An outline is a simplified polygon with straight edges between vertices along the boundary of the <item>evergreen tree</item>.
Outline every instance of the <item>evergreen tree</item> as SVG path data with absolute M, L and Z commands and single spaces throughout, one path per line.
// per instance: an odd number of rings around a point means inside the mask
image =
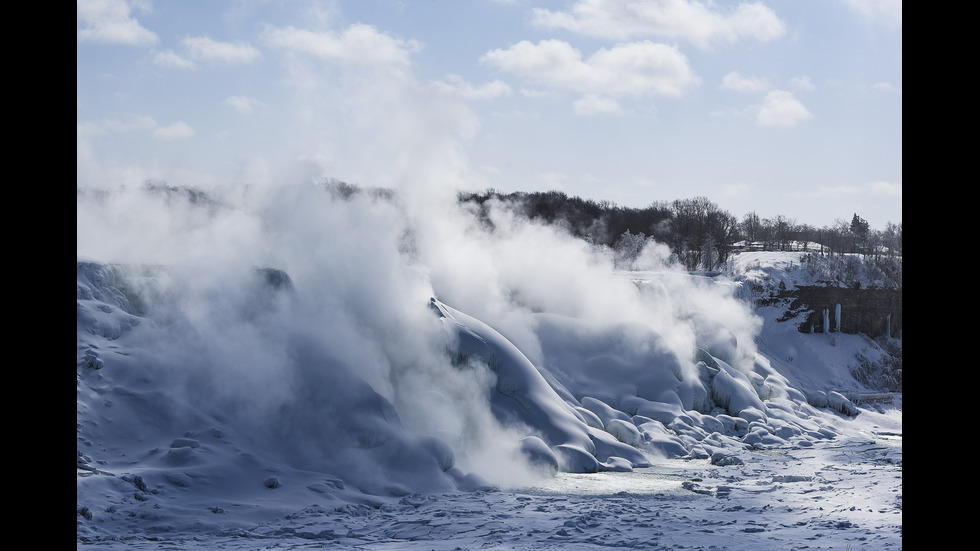
M 864 219 L 860 217 L 854 212 L 850 227 L 851 232 L 860 238 L 863 239 L 867 237 L 869 232 L 869 223 Z

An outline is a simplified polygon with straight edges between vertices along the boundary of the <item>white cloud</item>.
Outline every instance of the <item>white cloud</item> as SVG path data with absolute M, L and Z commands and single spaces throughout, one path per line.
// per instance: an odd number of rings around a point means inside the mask
M 737 118 L 744 117 L 746 110 L 742 109 L 730 108 L 721 108 L 719 109 L 711 110 L 709 113 L 710 116 L 715 117 L 730 117 Z
M 755 192 L 758 188 L 757 184 L 741 183 L 731 183 L 727 184 L 724 184 L 721 189 L 721 197 L 741 197 Z
M 767 94 L 762 103 L 755 107 L 756 113 L 756 123 L 763 126 L 793 127 L 803 120 L 810 119 L 812 115 L 801 102 L 796 99 L 791 92 L 780 90 L 773 90 Z
M 902 184 L 895 184 L 888 182 L 880 181 L 876 181 L 868 184 L 869 193 L 874 196 L 892 197 L 902 198 Z
M 615 115 L 623 114 L 625 112 L 618 102 L 610 98 L 602 97 L 593 94 L 589 94 L 574 102 L 573 106 L 576 114 L 585 116 L 614 114 Z
M 653 43 L 648 41 L 620 44 L 610 49 L 601 49 L 587 59 L 583 59 L 581 53 L 566 42 L 555 40 L 545 40 L 535 44 L 525 40 L 505 50 L 499 49 L 489 51 L 481 58 L 482 62 L 551 88 L 612 97 L 654 94 L 679 97 L 685 90 L 698 82 L 686 58 L 676 47 Z
M 510 87 L 504 82 L 497 80 L 490 82 L 480 86 L 475 86 L 465 81 L 458 75 L 447 75 L 446 80 L 442 81 L 434 81 L 434 85 L 444 91 L 457 94 L 467 99 L 480 100 L 494 99 L 499 97 L 511 95 L 512 91 Z
M 790 83 L 793 88 L 800 91 L 813 91 L 816 87 L 812 82 L 809 76 L 803 76 L 795 77 L 790 80 Z
M 554 12 L 539 8 L 533 10 L 533 24 L 549 28 L 561 28 L 586 35 L 621 40 L 645 36 L 654 36 L 687 41 L 705 50 L 717 44 L 730 44 L 747 38 L 765 42 L 778 38 L 785 33 L 785 25 L 772 10 L 760 2 L 739 4 L 734 10 L 721 10 L 712 2 L 705 3 L 686 0 L 580 0 L 571 7 L 570 12 Z
M 838 185 L 838 186 L 821 187 L 815 189 L 798 192 L 795 196 L 803 198 L 823 198 L 836 199 L 855 196 L 861 194 L 861 188 L 857 186 Z
M 861 185 L 843 185 L 822 187 L 797 193 L 795 196 L 800 198 L 823 199 L 838 199 L 855 197 L 860 196 L 866 196 L 882 198 L 896 198 L 901 199 L 902 195 L 902 184 L 898 184 L 882 181 L 876 181 Z
M 180 56 L 172 51 L 168 50 L 168 51 L 158 53 L 154 56 L 153 61 L 155 64 L 166 67 L 172 67 L 184 69 L 194 69 L 197 67 L 195 63 Z
M 901 93 L 901 89 L 893 86 L 890 83 L 884 82 L 873 83 L 872 87 L 874 90 L 886 93 Z
M 169 125 L 159 128 L 154 131 L 155 135 L 163 139 L 169 140 L 184 139 L 191 137 L 195 134 L 194 130 L 187 124 L 181 121 L 179 121 Z
M 246 43 L 239 43 L 219 42 L 205 36 L 199 37 L 188 37 L 183 40 L 184 46 L 189 50 L 191 57 L 202 60 L 217 61 L 225 63 L 249 63 L 261 55 L 258 49 Z
M 156 44 L 159 40 L 156 34 L 142 26 L 130 13 L 131 9 L 130 4 L 123 0 L 77 0 L 77 21 L 81 26 L 77 31 L 77 42 L 113 43 L 133 45 Z
M 226 98 L 222 102 L 222 104 L 226 105 L 241 113 L 246 114 L 253 112 L 255 108 L 262 104 L 258 99 L 241 96 L 231 96 Z
M 753 92 L 766 90 L 769 86 L 768 82 L 764 78 L 748 77 L 743 77 L 736 71 L 731 71 L 723 77 L 721 88 L 734 90 L 744 92 Z
M 339 33 L 330 31 L 316 32 L 290 27 L 279 29 L 272 29 L 265 34 L 265 40 L 272 46 L 336 61 L 350 61 L 383 65 L 410 65 L 410 54 L 421 49 L 421 44 L 411 40 L 407 41 L 394 38 L 379 31 L 370 25 L 356 24 Z
M 553 91 L 549 91 L 534 89 L 522 88 L 520 92 L 525 97 L 537 99 L 546 98 L 552 98 L 556 95 Z
M 160 127 L 152 117 L 141 115 L 120 119 L 106 119 L 95 121 L 83 121 L 76 124 L 77 135 L 80 143 L 86 138 L 100 137 L 138 132 L 146 132 L 153 131 L 154 135 L 168 140 L 189 138 L 195 134 L 194 130 L 187 124 L 183 122 L 177 122 L 167 126 Z
M 98 121 L 86 121 L 77 123 L 76 129 L 78 135 L 87 136 L 101 136 L 139 131 L 145 131 L 155 128 L 157 124 L 154 119 L 148 116 L 134 116 L 124 120 L 114 119 L 106 119 Z
M 564 182 L 567 178 L 567 174 L 556 172 L 549 172 L 541 175 L 541 178 L 544 183 L 544 189 L 549 190 L 560 190 L 564 188 Z
M 901 28 L 902 24 L 902 0 L 843 0 L 844 4 L 867 20 L 882 23 L 886 25 Z

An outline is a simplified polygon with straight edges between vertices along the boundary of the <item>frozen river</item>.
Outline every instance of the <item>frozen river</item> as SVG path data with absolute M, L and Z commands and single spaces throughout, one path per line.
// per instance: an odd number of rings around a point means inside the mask
M 464 494 L 407 496 L 383 506 L 352 505 L 336 508 L 309 507 L 251 529 L 215 534 L 174 534 L 153 539 L 131 538 L 119 541 L 78 543 L 78 549 L 360 549 L 365 550 L 586 549 L 787 549 L 902 549 L 902 435 L 883 433 L 871 438 L 846 438 L 808 447 L 745 451 L 738 456 L 743 463 L 717 467 L 706 460 L 665 460 L 629 473 L 561 474 L 536 487 Z

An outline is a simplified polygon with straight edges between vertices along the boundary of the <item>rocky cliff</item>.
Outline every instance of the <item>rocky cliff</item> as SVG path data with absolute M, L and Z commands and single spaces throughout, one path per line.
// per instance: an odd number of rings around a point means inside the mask
M 778 293 L 778 298 L 789 302 L 789 312 L 795 315 L 804 311 L 809 312 L 798 325 L 800 332 L 824 332 L 825 312 L 826 311 L 829 330 L 852 334 L 861 333 L 874 337 L 887 335 L 891 337 L 901 337 L 902 327 L 902 289 L 880 289 L 874 288 L 860 289 L 820 286 L 799 286 L 792 290 L 788 290 Z M 838 324 L 838 304 L 840 307 Z

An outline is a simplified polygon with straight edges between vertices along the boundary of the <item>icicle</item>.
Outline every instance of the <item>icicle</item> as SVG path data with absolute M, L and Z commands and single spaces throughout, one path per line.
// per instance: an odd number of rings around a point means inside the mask
M 891 315 L 889 312 L 886 316 L 886 336 L 890 338 L 891 336 L 891 331 L 890 327 Z
M 841 305 L 839 302 L 836 306 L 836 310 L 835 314 L 836 320 L 835 319 L 836 327 L 836 332 L 840 333 L 841 327 Z
M 829 334 L 830 330 L 829 313 L 829 309 L 825 308 L 823 311 L 823 331 L 825 334 Z

